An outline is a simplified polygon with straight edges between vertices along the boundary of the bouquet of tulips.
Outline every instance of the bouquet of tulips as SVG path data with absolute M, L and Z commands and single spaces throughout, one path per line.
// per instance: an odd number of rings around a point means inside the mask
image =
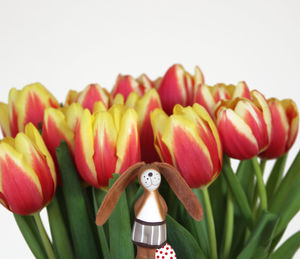
M 10 89 L 8 104 L 0 102 L 0 123 L 4 138 L 0 141 L 0 203 L 12 212 L 22 234 L 34 256 L 39 259 L 103 258 L 108 259 L 131 259 L 135 257 L 135 248 L 131 241 L 131 228 L 134 219 L 133 206 L 143 190 L 134 179 L 122 195 L 108 222 L 99 228 L 95 223 L 95 215 L 108 190 L 120 175 L 130 166 L 140 161 L 148 163 L 163 161 L 176 167 L 202 204 L 204 213 L 203 219 L 199 222 L 192 219 L 179 202 L 170 187 L 163 181 L 160 188 L 160 192 L 168 204 L 167 229 L 167 240 L 176 252 L 177 258 L 191 259 L 202 258 L 237 258 L 241 259 L 258 258 L 282 259 L 291 258 L 300 246 L 300 230 L 279 247 L 277 246 L 288 224 L 300 209 L 300 152 L 295 158 L 289 169 L 285 170 L 287 155 L 297 136 L 299 116 L 296 104 L 290 99 L 280 100 L 273 98 L 268 99 L 257 90 L 250 91 L 245 81 L 234 85 L 217 84 L 213 86 L 206 85 L 202 71 L 197 66 L 193 76 L 180 65 L 172 65 L 163 77 L 152 81 L 144 74 L 137 78 L 119 75 L 111 92 L 95 84 L 90 84 L 80 92 L 70 90 L 64 104 L 60 104 L 52 94 L 40 83 L 28 85 L 21 90 Z M 46 206 L 52 236 L 47 235 L 39 213 Z M 266 182 L 263 178 L 266 163 L 271 159 L 276 159 Z M 231 158 L 240 160 L 235 173 L 231 164 Z

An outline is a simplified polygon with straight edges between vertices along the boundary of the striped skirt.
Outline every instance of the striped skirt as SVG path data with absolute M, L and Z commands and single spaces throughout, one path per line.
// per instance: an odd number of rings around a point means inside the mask
M 133 243 L 139 246 L 151 248 L 159 248 L 163 246 L 166 242 L 167 238 L 166 225 L 165 221 L 161 222 L 147 222 L 137 219 L 135 219 L 135 220 L 132 233 L 132 239 Z

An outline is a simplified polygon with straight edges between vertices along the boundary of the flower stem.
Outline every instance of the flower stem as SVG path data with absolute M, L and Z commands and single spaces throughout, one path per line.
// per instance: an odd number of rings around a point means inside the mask
M 43 244 L 47 254 L 48 258 L 49 259 L 54 259 L 56 258 L 51 244 L 49 239 L 42 222 L 40 216 L 39 212 L 33 214 L 35 220 L 41 237 L 42 239 Z
M 214 222 L 212 209 L 209 194 L 207 188 L 208 187 L 206 187 L 202 189 L 205 207 L 205 212 L 207 223 L 209 238 L 210 242 L 211 254 L 211 259 L 216 259 L 218 258 L 217 251 L 217 245 L 216 240 L 215 227 Z
M 268 205 L 267 202 L 267 195 L 265 185 L 263 179 L 261 168 L 257 160 L 257 157 L 255 157 L 251 159 L 252 163 L 256 176 L 257 182 L 257 186 L 260 199 L 260 210 L 267 210 Z
M 229 189 L 228 188 L 227 197 L 227 204 L 225 222 L 224 234 L 223 245 L 222 254 L 222 258 L 226 259 L 229 258 L 231 247 L 233 235 L 234 214 L 234 205 L 231 193 Z

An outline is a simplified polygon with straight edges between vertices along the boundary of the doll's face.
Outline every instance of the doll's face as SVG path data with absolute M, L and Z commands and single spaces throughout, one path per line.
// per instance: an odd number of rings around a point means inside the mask
M 157 170 L 153 169 L 147 169 L 141 174 L 140 178 L 140 182 L 144 188 L 148 190 L 149 191 L 153 191 L 157 189 L 158 189 L 159 186 L 161 181 L 161 176 L 159 172 Z

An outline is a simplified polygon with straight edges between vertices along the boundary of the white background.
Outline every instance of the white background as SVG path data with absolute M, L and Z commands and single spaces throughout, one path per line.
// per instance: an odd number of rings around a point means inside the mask
M 8 1 L 0 0 L 0 101 L 6 102 L 10 87 L 22 88 L 26 84 L 38 81 L 42 83 L 62 102 L 70 88 L 79 90 L 92 82 L 97 82 L 104 87 L 111 88 L 118 73 L 137 75 L 145 72 L 153 79 L 161 75 L 174 63 L 181 63 L 192 73 L 194 65 L 200 65 L 205 75 L 207 84 L 213 84 L 218 82 L 235 83 L 244 79 L 251 89 L 259 89 L 268 97 L 293 98 L 300 107 L 299 81 L 300 67 L 300 1 L 186 1 L 67 1 Z M 16 258 L 33 258 L 18 230 L 10 212 L 0 207 L 0 257 L 5 259 Z M 284 239 L 300 229 L 300 217 L 299 212 L 286 231 Z M 299 149 L 299 137 L 291 152 L 289 164 Z

